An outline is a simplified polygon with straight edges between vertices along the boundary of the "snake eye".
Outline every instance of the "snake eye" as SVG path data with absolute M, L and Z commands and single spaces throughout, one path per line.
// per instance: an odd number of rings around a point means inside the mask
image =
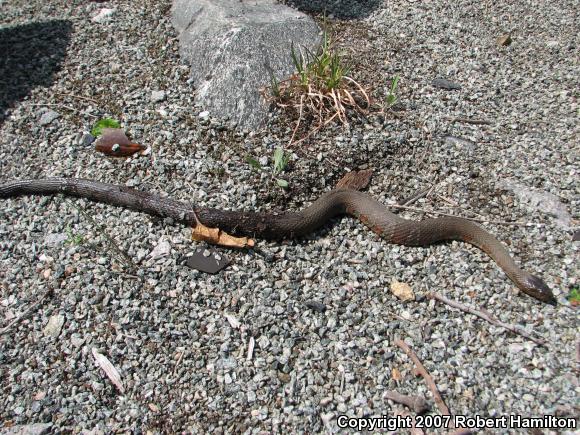
M 555 306 L 557 305 L 557 301 L 555 297 L 549 287 L 545 284 L 543 280 L 531 274 L 527 279 L 528 288 L 530 293 L 529 294 L 534 297 L 542 301 Z

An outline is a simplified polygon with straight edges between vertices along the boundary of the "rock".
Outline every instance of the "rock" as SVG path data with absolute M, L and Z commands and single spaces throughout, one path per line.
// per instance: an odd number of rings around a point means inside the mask
M 171 244 L 166 240 L 162 238 L 155 247 L 150 253 L 149 255 L 153 261 L 154 260 L 155 260 L 165 256 L 169 255 L 171 251 Z
M 443 78 L 437 78 L 432 81 L 432 86 L 443 89 L 448 90 L 459 90 L 461 89 L 461 85 Z
M 325 311 L 326 311 L 326 306 L 322 303 L 318 301 L 311 300 L 305 302 L 306 307 L 307 307 L 313 311 L 319 312 L 321 313 Z
M 291 43 L 315 51 L 321 39 L 319 29 L 315 22 L 305 14 L 271 0 L 236 1 L 226 0 L 174 0 L 172 10 L 172 21 L 179 34 L 181 56 L 191 65 L 191 78 L 196 88 L 195 101 L 214 115 L 229 119 L 243 128 L 256 128 L 264 122 L 267 116 L 268 107 L 259 90 L 269 84 L 272 76 L 282 79 L 295 72 L 291 57 Z
M 54 247 L 59 245 L 63 243 L 67 240 L 68 236 L 66 234 L 62 233 L 50 233 L 52 234 L 48 234 L 45 238 L 45 244 L 50 247 Z
M 77 141 L 80 146 L 87 147 L 91 145 L 95 141 L 95 137 L 91 134 L 88 132 L 84 132 L 78 136 L 78 140 Z
M 459 148 L 463 148 L 467 150 L 468 153 L 473 153 L 476 149 L 476 145 L 473 141 L 459 137 L 448 135 L 444 137 L 445 143 L 456 146 Z
M 54 258 L 50 256 L 48 256 L 43 253 L 43 254 L 40 255 L 38 259 L 40 262 L 44 262 L 48 264 L 52 264 L 54 262 Z
M 509 181 L 501 181 L 498 186 L 513 192 L 527 210 L 531 212 L 535 211 L 539 211 L 555 217 L 555 221 L 556 225 L 565 230 L 571 229 L 572 223 L 572 218 L 565 205 L 561 203 L 557 196 L 548 192 L 533 189 L 521 184 Z
M 116 11 L 114 8 L 102 8 L 92 19 L 92 21 L 98 23 L 102 23 L 108 21 Z
M 17 425 L 7 428 L 2 428 L 2 435 L 41 435 L 50 433 L 50 429 L 52 428 L 52 423 L 33 423 L 35 424 L 21 425 Z
M 280 289 L 286 287 L 290 282 L 286 280 L 276 280 L 274 284 L 275 288 Z
M 213 274 L 217 273 L 229 265 L 230 262 L 228 257 L 213 250 L 205 249 L 206 250 L 198 249 L 191 255 L 187 258 L 186 265 L 190 268 L 204 272 Z
M 70 339 L 71 343 L 73 346 L 78 348 L 82 346 L 85 342 L 85 341 L 86 340 L 77 333 L 73 333 Z
M 497 40 L 498 45 L 503 46 L 507 46 L 511 44 L 512 43 L 512 39 L 510 34 L 505 34 L 498 37 Z
M 518 353 L 524 350 L 524 346 L 522 344 L 518 343 L 513 343 L 508 346 L 509 353 L 512 354 Z
M 41 126 L 45 126 L 51 123 L 56 119 L 60 117 L 60 115 L 57 111 L 48 110 L 43 113 L 40 118 L 39 123 Z
M 393 281 L 390 287 L 392 292 L 399 300 L 404 301 L 414 300 L 415 296 L 414 292 L 408 284 L 396 281 Z
M 56 338 L 60 335 L 61 330 L 65 320 L 63 315 L 54 315 L 50 317 L 50 318 L 46 326 L 44 327 L 43 332 L 45 336 L 50 336 Z
M 151 101 L 154 103 L 161 102 L 165 100 L 166 98 L 166 93 L 163 91 L 153 91 L 151 94 Z

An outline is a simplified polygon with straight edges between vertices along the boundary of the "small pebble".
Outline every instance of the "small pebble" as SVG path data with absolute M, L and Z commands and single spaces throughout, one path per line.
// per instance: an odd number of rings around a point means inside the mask
M 51 110 L 44 112 L 41 116 L 39 120 L 39 124 L 42 126 L 45 126 L 50 124 L 55 120 L 61 116 L 58 112 Z
M 166 98 L 166 93 L 163 91 L 153 91 L 151 94 L 151 101 L 154 103 L 156 103 L 164 101 Z

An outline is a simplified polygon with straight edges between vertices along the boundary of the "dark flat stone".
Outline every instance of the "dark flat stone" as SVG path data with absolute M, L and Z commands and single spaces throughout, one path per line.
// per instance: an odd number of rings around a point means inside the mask
M 322 303 L 317 301 L 310 300 L 305 302 L 306 307 L 314 311 L 322 313 L 326 310 L 326 306 Z
M 195 251 L 193 255 L 187 258 L 186 265 L 191 268 L 197 270 L 207 273 L 214 274 L 218 273 L 230 264 L 229 258 L 224 254 L 213 249 L 204 249 L 200 248 Z M 208 251 L 210 255 L 207 255 Z
M 433 86 L 437 88 L 448 90 L 459 90 L 462 88 L 461 85 L 446 79 L 441 78 L 437 78 L 432 81 L 432 86 Z

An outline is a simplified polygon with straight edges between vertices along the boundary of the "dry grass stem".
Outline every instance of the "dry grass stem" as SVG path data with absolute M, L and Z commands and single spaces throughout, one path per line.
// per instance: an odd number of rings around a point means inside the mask
M 336 119 L 345 126 L 349 124 L 349 119 L 354 115 L 366 115 L 372 109 L 371 98 L 363 86 L 347 74 L 349 70 L 340 55 L 333 50 L 331 39 L 325 31 L 323 44 L 317 54 L 301 49 L 296 50 L 292 47 L 292 59 L 298 72 L 286 79 L 279 81 L 273 77 L 270 89 L 264 89 L 263 94 L 266 99 L 289 114 L 295 122 L 289 145 L 303 141 Z M 297 141 L 296 138 L 300 131 L 304 133 L 303 137 Z

